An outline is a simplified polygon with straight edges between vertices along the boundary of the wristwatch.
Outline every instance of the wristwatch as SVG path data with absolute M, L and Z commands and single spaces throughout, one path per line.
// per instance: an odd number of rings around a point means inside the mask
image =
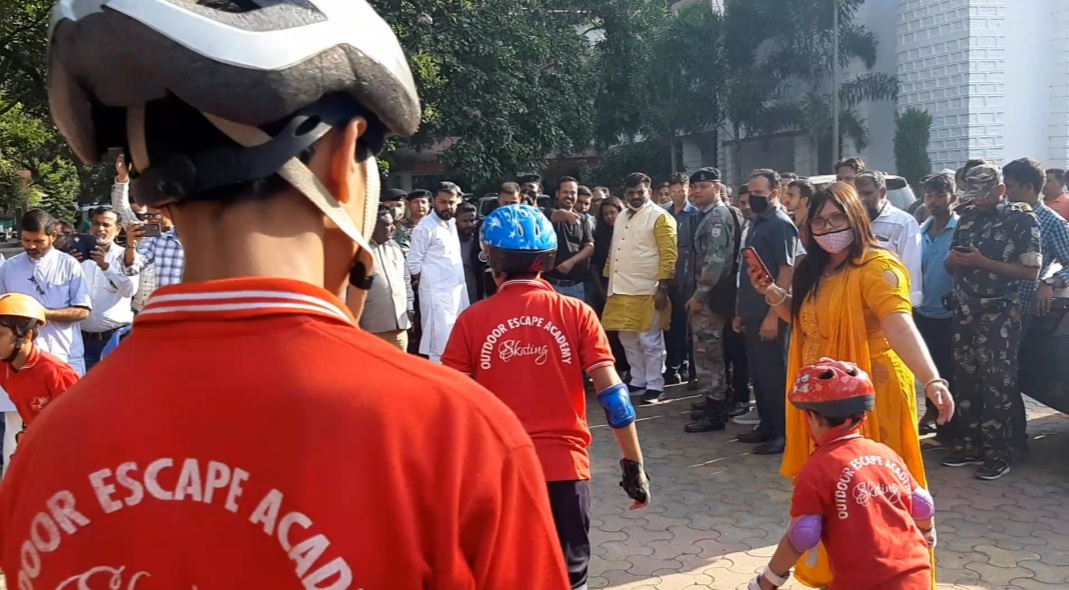
M 1064 287 L 1060 278 L 1055 276 L 1044 280 L 1043 283 L 1056 289 L 1060 289 Z

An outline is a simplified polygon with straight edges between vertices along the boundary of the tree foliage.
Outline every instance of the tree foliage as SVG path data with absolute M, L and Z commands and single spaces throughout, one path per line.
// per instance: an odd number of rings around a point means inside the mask
M 915 188 L 932 170 L 932 164 L 928 150 L 931 126 L 933 122 L 932 116 L 925 110 L 912 107 L 897 113 L 895 117 L 896 129 L 894 140 L 894 155 L 897 174 L 914 186 L 916 195 L 921 193 Z
M 440 0 L 419 3 L 419 8 L 407 0 L 371 0 L 378 10 L 391 23 L 408 53 L 424 106 L 424 121 L 417 137 L 396 144 L 425 148 L 439 141 L 452 140 L 442 156 L 445 163 L 476 183 L 511 176 L 518 170 L 542 168 L 547 154 L 576 152 L 588 146 L 592 106 L 587 97 L 584 61 L 589 57 L 591 44 L 576 31 L 586 20 L 581 12 L 557 9 L 549 3 L 526 0 L 463 0 L 459 2 Z

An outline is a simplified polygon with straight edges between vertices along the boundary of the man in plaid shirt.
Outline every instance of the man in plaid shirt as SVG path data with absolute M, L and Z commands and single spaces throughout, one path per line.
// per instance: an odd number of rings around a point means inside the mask
M 142 205 L 143 211 L 134 211 L 129 198 L 129 170 L 125 162 L 125 157 L 120 154 L 116 161 L 116 177 L 111 196 L 112 207 L 120 216 L 122 224 L 127 231 L 127 251 L 124 255 L 124 263 L 126 263 L 126 254 L 138 247 L 132 230 L 142 223 L 148 221 L 150 214 Z M 150 295 L 159 285 L 156 276 L 156 266 L 150 263 L 142 261 L 138 267 L 139 281 L 139 288 L 132 300 L 132 308 L 135 313 L 139 313 L 144 307 Z M 181 282 L 181 276 L 184 265 L 184 251 L 177 272 L 177 282 Z M 171 227 L 171 221 L 159 221 L 164 228 Z M 155 242 L 156 238 L 149 238 L 144 245 L 147 250 L 149 241 Z
M 131 226 L 128 231 L 127 248 L 124 255 L 125 271 L 127 275 L 136 275 L 147 265 L 154 265 L 157 287 L 163 287 L 181 283 L 184 269 L 184 250 L 171 220 L 158 209 L 149 208 L 145 219 L 149 223 L 160 223 L 163 231 L 161 235 L 144 239 L 145 225 Z

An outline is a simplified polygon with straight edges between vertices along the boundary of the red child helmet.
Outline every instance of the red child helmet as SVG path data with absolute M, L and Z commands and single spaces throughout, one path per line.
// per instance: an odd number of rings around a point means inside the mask
M 873 411 L 875 396 L 874 386 L 868 374 L 852 363 L 822 357 L 818 362 L 801 369 L 788 397 L 789 401 L 799 410 L 811 410 L 825 417 L 843 419 L 859 413 Z

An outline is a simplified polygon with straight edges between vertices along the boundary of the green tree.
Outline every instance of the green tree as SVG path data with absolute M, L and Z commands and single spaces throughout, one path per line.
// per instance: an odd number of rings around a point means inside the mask
M 51 124 L 29 114 L 22 105 L 9 106 L 0 102 L 0 162 L 0 181 L 3 185 L 0 207 L 8 211 L 19 210 L 32 203 L 34 195 L 40 195 L 40 206 L 57 216 L 66 219 L 72 218 L 79 193 L 80 181 L 77 168 L 67 156 L 67 151 Z M 19 174 L 24 171 L 29 173 L 29 179 L 23 179 Z
M 896 130 L 894 140 L 894 155 L 897 174 L 913 185 L 915 194 L 922 194 L 916 189 L 921 180 L 931 172 L 932 164 L 928 150 L 930 135 L 930 129 L 933 122 L 932 116 L 925 110 L 911 107 L 895 114 Z
M 407 52 L 424 106 L 423 126 L 416 137 L 395 144 L 424 148 L 449 139 L 442 161 L 475 183 L 496 182 L 521 170 L 542 168 L 547 154 L 576 152 L 589 144 L 592 110 L 587 95 L 584 64 L 590 53 L 590 42 L 576 32 L 587 21 L 584 13 L 530 0 L 473 0 L 420 2 L 418 8 L 409 0 L 371 0 L 373 4 L 393 26 Z
M 643 172 L 658 181 L 666 181 L 672 172 L 669 140 L 661 139 L 622 144 L 605 150 L 599 158 L 597 163 L 582 171 L 582 181 L 588 186 L 606 186 L 615 191 L 621 188 L 627 175 L 633 172 Z

